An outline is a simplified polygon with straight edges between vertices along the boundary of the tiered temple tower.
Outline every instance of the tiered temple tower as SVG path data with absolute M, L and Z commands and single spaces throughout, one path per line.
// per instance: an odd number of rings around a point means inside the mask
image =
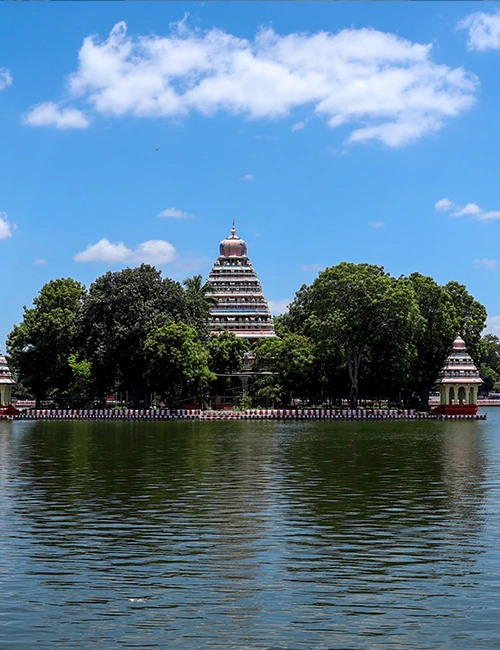
M 0 353 L 0 406 L 6 406 L 11 404 L 12 394 L 12 390 L 16 382 L 8 366 L 6 358 Z
M 467 351 L 464 340 L 459 335 L 453 343 L 453 347 L 440 370 L 436 383 L 440 390 L 440 406 L 436 407 L 435 412 L 451 415 L 475 414 L 478 409 L 478 387 L 483 383 L 473 360 Z
M 217 301 L 211 310 L 210 330 L 214 333 L 222 330 L 232 332 L 238 337 L 253 340 L 275 336 L 273 321 L 256 272 L 247 254 L 247 245 L 236 233 L 234 219 L 230 236 L 221 241 L 219 255 L 209 275 L 208 280 L 212 287 L 211 291 L 206 294 Z

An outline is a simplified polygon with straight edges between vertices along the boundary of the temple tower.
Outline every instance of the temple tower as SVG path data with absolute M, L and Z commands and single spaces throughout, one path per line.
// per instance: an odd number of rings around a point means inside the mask
M 245 338 L 251 341 L 275 336 L 273 321 L 256 272 L 248 256 L 246 243 L 237 235 L 233 219 L 233 224 L 230 236 L 220 242 L 219 255 L 209 275 L 208 281 L 213 289 L 206 295 L 213 298 L 216 302 L 211 310 L 210 330 L 215 333 L 222 330 L 232 332 L 238 337 Z
M 8 366 L 6 358 L 0 353 L 0 406 L 4 405 L 5 406 L 11 404 L 12 398 L 12 390 L 16 382 Z
M 453 346 L 440 371 L 436 382 L 440 390 L 440 406 L 435 409 L 436 412 L 446 414 L 477 414 L 478 387 L 483 383 L 473 360 L 466 350 L 465 341 L 459 336 L 453 341 Z

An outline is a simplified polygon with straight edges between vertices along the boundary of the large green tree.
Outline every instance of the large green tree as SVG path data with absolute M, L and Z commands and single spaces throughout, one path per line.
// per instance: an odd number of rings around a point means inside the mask
M 419 308 L 420 314 L 423 319 L 423 326 L 418 333 L 416 343 L 417 354 L 414 360 L 410 388 L 419 395 L 422 408 L 427 409 L 429 393 L 437 377 L 438 373 L 454 339 L 460 330 L 460 320 L 452 298 L 448 290 L 436 282 L 433 278 L 417 273 L 413 273 L 406 279 L 414 292 Z
M 458 328 L 457 333 L 460 333 L 466 343 L 467 349 L 474 359 L 478 360 L 481 353 L 480 346 L 481 335 L 486 325 L 487 313 L 486 308 L 468 292 L 466 286 L 454 281 L 450 281 L 444 286 L 450 296 L 455 309 L 458 321 Z
M 391 277 L 382 267 L 366 264 L 342 263 L 322 271 L 310 287 L 303 286 L 290 306 L 289 317 L 286 321 L 288 327 L 311 338 L 320 356 L 335 350 L 347 369 L 349 378 L 351 407 L 355 408 L 358 402 L 360 374 L 363 364 L 377 349 L 384 348 L 394 366 L 409 356 L 408 347 L 412 345 L 421 321 L 414 295 L 410 286 Z
M 183 397 L 194 398 L 195 401 L 201 401 L 205 393 L 216 377 L 210 370 L 208 365 L 210 356 L 197 331 L 184 323 L 169 323 L 152 331 L 146 339 L 144 349 L 148 367 L 148 376 L 151 390 L 167 400 L 171 407 Z
M 136 407 L 142 399 L 147 403 L 149 393 L 146 374 L 148 367 L 144 352 L 145 342 L 152 331 L 169 322 L 189 321 L 190 315 L 185 292 L 180 284 L 162 276 L 160 271 L 149 265 L 144 264 L 136 268 L 127 268 L 118 272 L 107 272 L 91 284 L 84 308 L 82 318 L 82 331 L 86 338 L 87 357 L 92 363 L 92 368 L 102 393 L 116 387 L 128 393 Z
M 39 408 L 40 400 L 49 397 L 61 398 L 67 394 L 73 374 L 68 358 L 78 350 L 79 323 L 86 291 L 84 286 L 71 278 L 64 278 L 50 281 L 42 287 L 31 308 L 24 307 L 23 321 L 14 327 L 7 340 L 7 349 L 12 367 L 18 374 L 24 386 L 34 394 Z

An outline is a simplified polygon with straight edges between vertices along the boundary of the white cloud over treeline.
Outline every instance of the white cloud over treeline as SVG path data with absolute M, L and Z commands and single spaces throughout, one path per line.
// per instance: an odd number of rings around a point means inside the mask
M 289 116 L 294 109 L 304 107 L 327 121 L 331 128 L 349 125 L 348 142 L 378 140 L 392 147 L 405 145 L 428 133 L 439 130 L 447 120 L 468 109 L 475 100 L 477 78 L 460 67 L 456 69 L 433 61 L 431 44 L 414 43 L 393 34 L 372 29 L 345 29 L 337 33 L 321 32 L 313 34 L 299 33 L 279 35 L 271 28 L 262 28 L 253 39 L 244 39 L 215 28 L 205 32 L 190 30 L 182 20 L 167 36 L 148 35 L 129 36 L 125 22 L 116 23 L 105 41 L 93 35 L 86 38 L 79 52 L 79 68 L 70 76 L 69 89 L 74 98 L 80 97 L 98 113 L 110 116 L 179 117 L 195 111 L 208 116 L 220 111 L 243 115 L 253 119 L 277 119 Z
M 168 264 L 175 260 L 177 256 L 176 248 L 169 242 L 162 240 L 151 240 L 144 242 L 133 248 L 129 248 L 123 242 L 112 243 L 108 239 L 104 238 L 95 244 L 90 245 L 83 251 L 74 255 L 74 260 L 81 263 L 90 262 L 123 263 L 128 263 L 135 264 L 146 263 L 154 265 L 161 265 Z
M 459 23 L 458 28 L 468 30 L 468 37 L 467 46 L 469 50 L 478 51 L 482 51 L 496 49 L 500 49 L 500 11 L 493 12 L 495 13 L 480 12 L 476 12 L 469 15 Z
M 447 198 L 443 198 L 435 203 L 435 209 L 440 211 L 449 212 L 452 217 L 457 217 L 468 216 L 482 222 L 487 222 L 500 219 L 500 211 L 496 210 L 490 211 L 486 211 L 474 203 L 468 203 L 464 206 L 457 205 L 454 202 Z

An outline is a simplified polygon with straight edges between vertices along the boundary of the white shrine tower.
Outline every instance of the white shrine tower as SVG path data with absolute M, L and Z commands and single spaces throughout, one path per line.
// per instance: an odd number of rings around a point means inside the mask
M 464 340 L 459 336 L 453 341 L 453 346 L 440 371 L 436 383 L 440 391 L 440 405 L 433 410 L 446 415 L 461 415 L 476 414 L 478 409 L 478 388 L 483 382 L 473 360 L 467 351 Z

